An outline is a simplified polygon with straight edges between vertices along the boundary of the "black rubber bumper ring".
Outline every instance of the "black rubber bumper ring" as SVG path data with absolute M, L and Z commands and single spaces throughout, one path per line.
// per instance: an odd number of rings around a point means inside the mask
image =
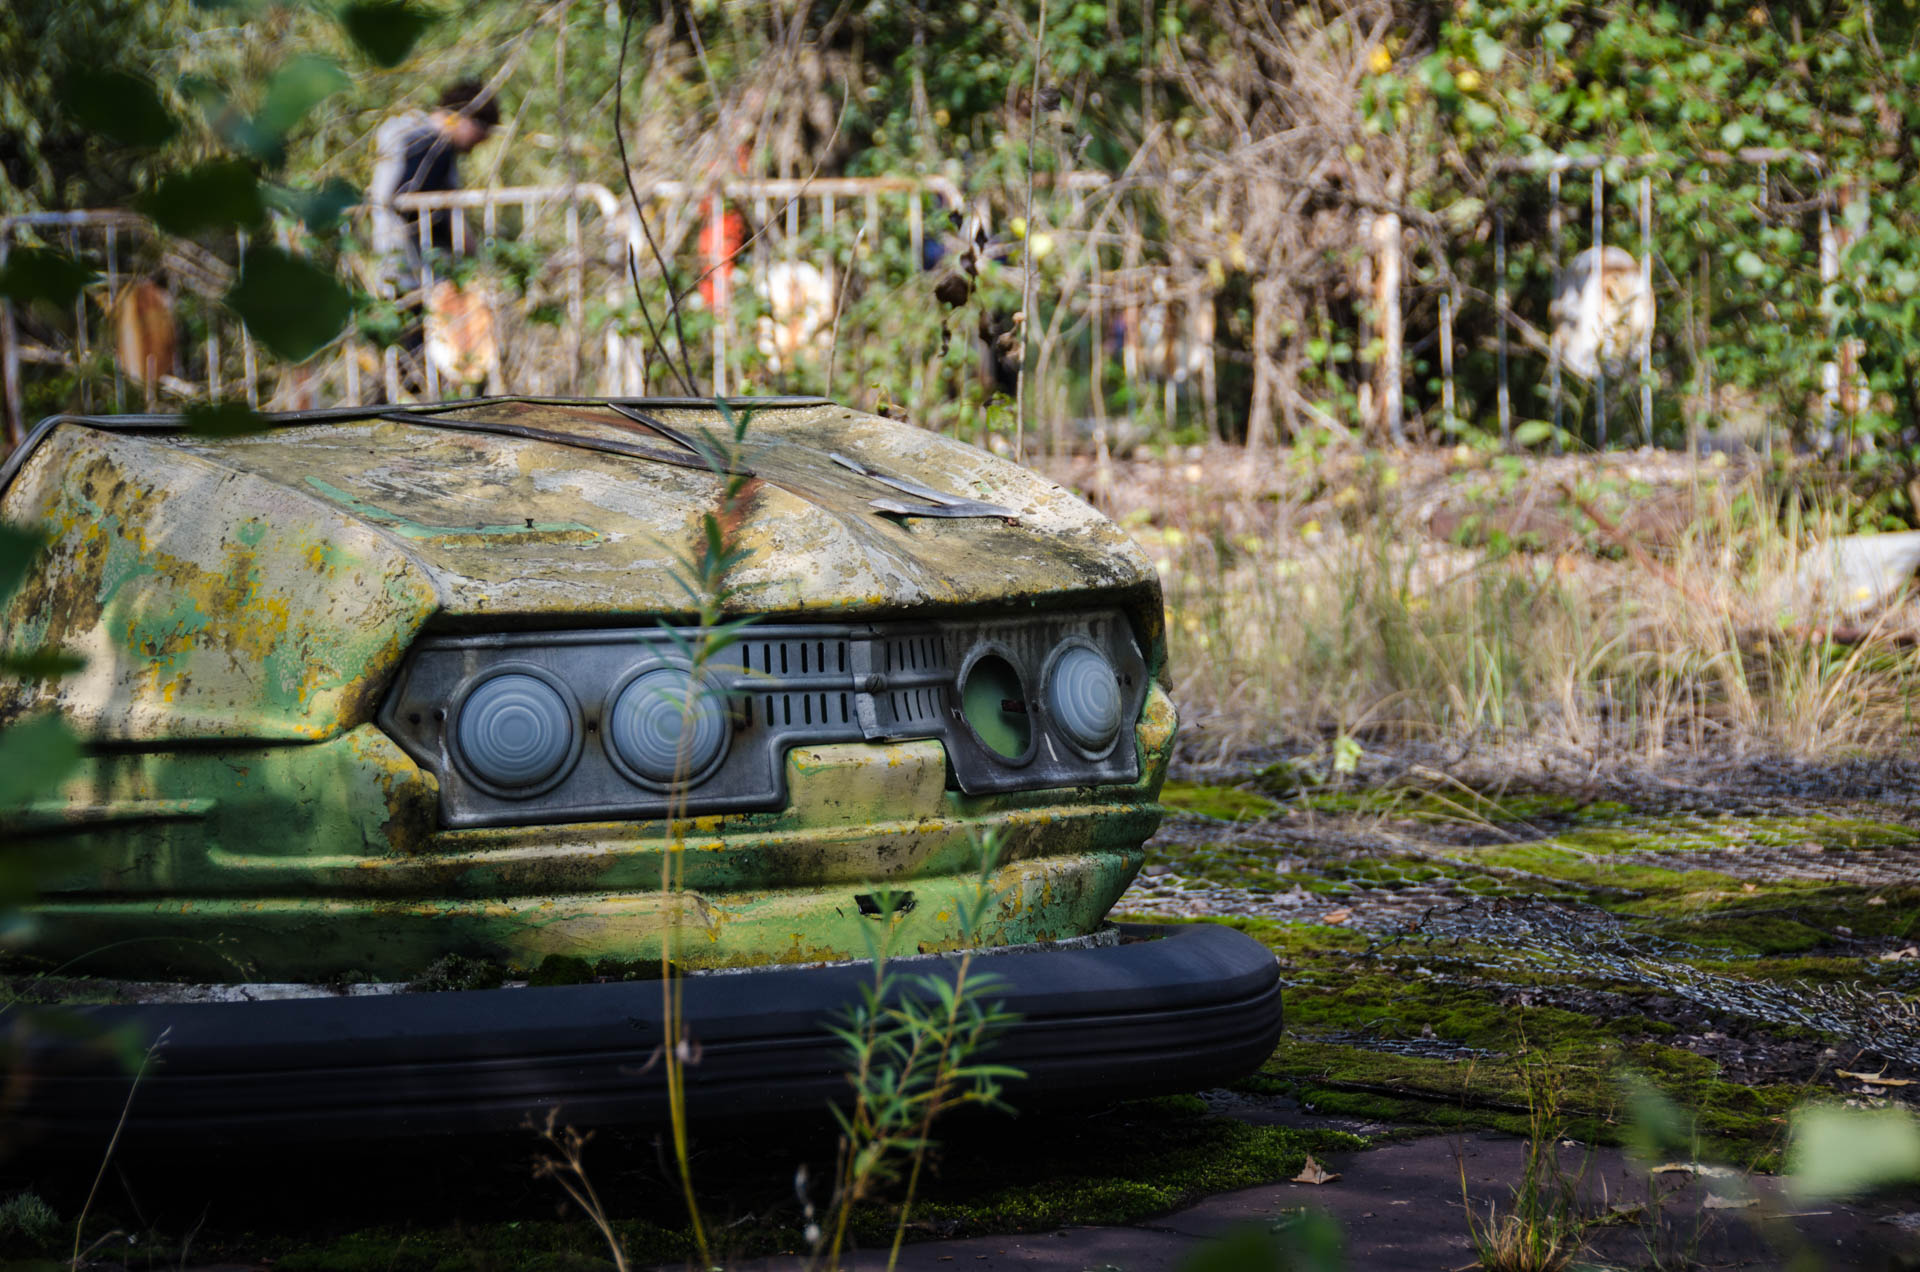
M 667 1101 L 657 1056 L 664 1016 L 659 982 L 631 982 L 543 988 L 77 1009 L 98 1030 L 126 1030 L 144 1044 L 167 1035 L 128 1105 L 132 1076 L 97 1043 L 33 1036 L 6 1061 L 21 1097 L 11 1113 L 16 1131 L 63 1141 L 106 1139 L 127 1108 L 123 1142 L 225 1143 L 372 1138 L 511 1130 L 559 1106 L 565 1121 L 580 1127 L 663 1123 Z M 1283 1026 L 1277 963 L 1264 945 L 1228 927 L 1122 927 L 1123 943 L 1104 947 L 1012 953 L 973 959 L 971 975 L 995 978 L 987 999 L 1018 1015 L 986 1059 L 1026 1072 L 1006 1093 L 1016 1107 L 1197 1089 L 1245 1076 L 1270 1056 Z M 767 970 L 682 980 L 682 1011 L 700 1056 L 686 1071 L 690 1117 L 698 1119 L 817 1112 L 847 1093 L 843 1042 L 829 1033 L 872 981 L 870 966 Z M 927 975 L 953 979 L 957 959 L 896 964 L 902 993 Z

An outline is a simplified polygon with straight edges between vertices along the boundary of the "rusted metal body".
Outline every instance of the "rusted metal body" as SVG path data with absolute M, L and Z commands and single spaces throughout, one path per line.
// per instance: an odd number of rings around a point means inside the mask
M 269 432 L 227 440 L 187 436 L 163 420 L 65 420 L 43 430 L 0 491 L 0 517 L 46 530 L 53 546 L 0 619 L 6 649 L 66 649 L 87 659 L 79 675 L 51 681 L 0 680 L 0 725 L 55 711 L 93 741 L 85 769 L 53 798 L 0 816 L 0 830 L 36 861 L 43 887 L 24 954 L 105 974 L 246 979 L 407 978 L 448 952 L 530 967 L 548 955 L 652 959 L 669 935 L 690 967 L 863 957 L 877 888 L 911 891 L 912 906 L 893 920 L 911 949 L 957 948 L 983 836 L 993 831 L 1001 850 L 978 943 L 1013 944 L 1092 932 L 1139 868 L 1176 722 L 1170 700 L 1153 682 L 1117 745 L 1138 751 L 1137 780 L 970 796 L 953 786 L 941 742 L 928 738 L 797 745 L 784 755 L 783 807 L 678 818 L 449 827 L 436 774 L 379 727 L 382 700 L 422 636 L 651 627 L 690 620 L 684 574 L 725 483 L 684 442 L 726 424 L 713 404 L 556 402 L 513 399 L 378 414 L 367 411 L 281 418 Z M 791 622 L 969 617 L 1102 607 L 1124 613 L 1155 683 L 1166 651 L 1158 578 L 1128 538 L 1081 501 L 1038 476 L 953 440 L 819 401 L 754 406 L 744 446 L 728 461 L 757 479 L 737 532 L 749 554 L 730 576 L 729 615 Z M 879 471 L 1014 514 L 941 518 L 890 514 Z

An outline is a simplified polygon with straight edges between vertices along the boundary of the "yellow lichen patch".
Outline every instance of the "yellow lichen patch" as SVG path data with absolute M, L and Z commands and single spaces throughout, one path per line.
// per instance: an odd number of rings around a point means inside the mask
M 145 741 L 197 737 L 312 739 L 329 736 L 371 717 L 373 695 L 436 601 L 431 581 L 371 530 L 308 496 L 222 466 L 167 438 L 110 434 L 73 426 L 55 430 L 8 489 L 0 515 L 51 529 L 55 541 L 5 614 L 6 642 L 24 648 L 51 646 L 86 652 L 86 673 L 63 681 L 0 681 L 0 721 L 51 707 L 105 741 Z

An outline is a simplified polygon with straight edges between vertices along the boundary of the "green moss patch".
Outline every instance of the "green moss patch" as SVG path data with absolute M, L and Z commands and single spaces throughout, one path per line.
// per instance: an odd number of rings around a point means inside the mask
M 1228 821 L 1257 820 L 1279 811 L 1281 805 L 1259 792 L 1235 786 L 1204 785 L 1186 782 L 1169 781 L 1164 785 L 1160 797 L 1160 804 L 1177 812 Z

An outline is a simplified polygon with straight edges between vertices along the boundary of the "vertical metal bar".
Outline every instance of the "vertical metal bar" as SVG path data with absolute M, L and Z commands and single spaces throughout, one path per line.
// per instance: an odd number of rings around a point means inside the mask
M 1592 194 L 1591 223 L 1592 248 L 1594 255 L 1595 279 L 1598 283 L 1602 305 L 1601 316 L 1605 318 L 1605 254 L 1603 214 L 1604 184 L 1603 170 L 1596 166 L 1591 175 Z M 1605 354 L 1605 333 L 1603 329 L 1601 336 L 1602 348 L 1596 362 L 1594 384 L 1596 439 L 1596 449 L 1604 450 L 1608 443 Z
M 258 408 L 257 357 L 249 329 L 243 319 L 240 326 L 245 397 L 249 408 Z M 239 259 L 244 262 L 248 246 L 248 237 L 243 231 L 236 234 Z
M 753 238 L 753 251 L 752 258 L 754 273 L 758 276 L 764 276 L 771 242 L 765 232 L 769 227 L 770 203 L 767 197 L 763 194 L 756 197 L 754 205 L 755 213 L 755 224 L 752 228 Z
M 863 223 L 850 249 L 848 265 L 850 279 L 856 275 L 858 258 L 864 250 L 870 260 L 882 259 L 876 246 L 880 229 L 880 212 L 878 195 L 869 189 L 864 198 Z M 852 344 L 848 363 L 856 385 L 864 383 L 866 362 L 865 355 L 870 342 L 864 329 L 852 331 Z M 826 387 L 831 393 L 831 384 Z
M 80 294 L 74 302 L 76 371 L 83 410 L 90 412 L 92 408 L 92 378 L 88 364 L 90 360 L 90 344 L 84 294 Z M 69 255 L 77 260 L 80 254 L 77 229 L 69 227 L 65 234 Z
M 1562 449 L 1560 439 L 1563 428 L 1564 404 L 1561 361 L 1558 341 L 1551 341 L 1549 352 L 1550 398 L 1553 430 L 1552 448 L 1556 454 Z M 1561 182 L 1560 172 L 1557 168 L 1549 173 L 1549 263 L 1552 268 L 1556 289 L 1559 282 L 1559 255 L 1562 231 Z
M 910 196 L 908 203 L 908 225 L 911 261 L 910 270 L 917 272 L 923 270 L 924 254 L 924 232 L 922 196 L 917 187 Z
M 822 215 L 827 243 L 824 255 L 825 267 L 824 271 L 828 285 L 828 294 L 837 297 L 840 293 L 836 256 L 832 241 L 836 230 L 836 199 L 831 193 L 821 196 Z M 830 383 L 825 390 L 831 392 Z
M 1453 338 L 1454 304 L 1451 287 L 1439 295 L 1440 354 L 1442 374 L 1442 429 L 1450 433 L 1455 430 L 1455 395 Z
M 1836 428 L 1840 389 L 1840 366 L 1837 354 L 1836 301 L 1835 288 L 1838 277 L 1838 249 L 1832 222 L 1829 194 L 1823 198 L 1819 213 L 1819 248 L 1821 288 L 1820 307 L 1827 320 L 1828 337 L 1835 350 L 1835 356 L 1822 364 L 1822 379 L 1823 427 L 1830 444 Z
M 921 190 L 917 184 L 908 198 L 908 226 L 910 253 L 907 277 L 914 278 L 923 273 L 925 262 L 925 235 L 923 198 Z M 924 426 L 928 425 L 925 415 L 926 389 L 926 353 L 917 344 L 914 348 L 914 369 L 912 383 L 912 412 L 914 420 Z
M 105 229 L 106 264 L 107 268 L 108 334 L 113 343 L 115 355 L 112 360 L 114 409 L 118 413 L 125 410 L 125 374 L 119 359 L 119 316 L 117 303 L 120 291 L 118 261 L 118 227 L 110 222 Z M 157 363 L 150 368 L 142 366 L 142 382 L 145 386 L 148 405 L 152 404 L 159 372 Z
M 1091 340 L 1089 382 L 1096 428 L 1097 455 L 1104 454 L 1107 443 L 1107 409 L 1103 383 L 1106 333 L 1105 316 L 1105 285 L 1098 241 L 1091 241 L 1089 245 L 1090 277 L 1089 295 Z
M 1508 313 L 1509 301 L 1507 281 L 1504 211 L 1497 211 L 1495 215 L 1495 292 L 1497 335 L 1497 358 L 1498 364 L 1497 405 L 1499 429 L 1503 448 L 1510 449 L 1512 444 L 1512 430 L 1508 356 Z
M 13 305 L 10 300 L 0 299 L 0 381 L 4 382 L 6 436 L 9 443 L 17 446 L 24 438 L 24 415 L 18 346 L 18 336 Z M 5 264 L 11 248 L 11 232 L 0 233 L 0 266 Z
M 208 398 L 217 400 L 222 395 L 223 385 L 220 369 L 221 353 L 219 335 L 214 325 L 215 317 L 209 317 L 206 350 L 206 390 Z
M 249 407 L 257 408 L 259 403 L 257 354 L 248 328 L 244 322 L 241 325 L 243 368 L 245 380 L 245 396 Z
M 421 258 L 419 315 L 422 328 L 420 350 L 426 395 L 430 401 L 441 397 L 437 369 L 433 359 L 428 352 L 425 327 L 428 315 L 429 301 L 434 285 L 430 224 L 430 215 L 423 211 L 415 217 Z
M 1652 278 L 1651 259 L 1653 251 L 1651 177 L 1642 176 L 1640 183 L 1640 276 L 1641 292 L 1651 305 L 1652 296 Z M 1640 343 L 1640 403 L 1642 416 L 1644 445 L 1653 446 L 1653 382 L 1651 362 L 1652 323 L 1643 328 Z
M 724 244 L 724 201 L 717 188 L 711 196 L 710 209 L 709 261 L 708 267 L 712 272 L 713 317 L 712 338 L 712 379 L 714 395 L 724 397 L 727 393 L 727 351 L 726 330 L 730 309 L 726 302 L 729 281 L 722 272 Z
M 568 331 L 566 339 L 566 379 L 568 394 L 578 392 L 583 351 L 581 333 L 584 323 L 584 257 L 577 187 L 569 184 L 565 227 L 568 269 Z
M 360 347 L 357 341 L 350 339 L 342 344 L 342 358 L 345 370 L 346 394 L 349 405 L 360 405 L 362 400 L 362 391 L 360 379 L 359 352 Z

